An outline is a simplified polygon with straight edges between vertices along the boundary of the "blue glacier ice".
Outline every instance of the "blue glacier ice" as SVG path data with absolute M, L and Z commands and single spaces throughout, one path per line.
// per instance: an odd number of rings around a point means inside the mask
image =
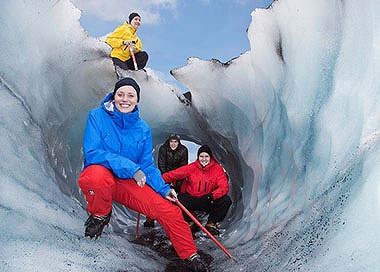
M 270 8 L 254 10 L 247 33 L 252 49 L 226 63 L 189 57 L 187 66 L 172 69 L 173 77 L 191 90 L 193 99 L 192 107 L 180 102 L 181 91 L 161 80 L 153 70 L 125 72 L 141 83 L 141 115 L 152 128 L 154 144 L 159 145 L 172 130 L 180 133 L 184 139 L 198 144 L 209 143 L 230 175 L 233 206 L 222 224 L 224 231 L 220 241 L 239 262 L 233 262 L 212 242 L 204 239 L 197 243 L 199 248 L 213 256 L 213 271 L 328 271 L 335 272 L 380 271 L 380 184 L 380 2 L 375 0 L 277 0 Z M 100 239 L 93 241 L 84 238 L 85 202 L 75 181 L 82 166 L 82 136 L 88 111 L 97 106 L 106 93 L 110 92 L 117 78 L 113 65 L 108 56 L 110 48 L 102 41 L 89 36 L 79 23 L 80 12 L 69 0 L 2 1 L 0 14 L 0 93 L 1 101 L 0 132 L 0 232 L 0 271 L 164 271 L 169 261 L 149 248 L 131 243 L 125 237 L 132 237 L 137 220 L 134 212 L 115 205 L 112 223 Z

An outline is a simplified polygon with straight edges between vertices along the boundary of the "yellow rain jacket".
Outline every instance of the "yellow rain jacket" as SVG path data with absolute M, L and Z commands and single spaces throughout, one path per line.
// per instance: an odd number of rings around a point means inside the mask
M 136 29 L 126 22 L 124 24 L 117 27 L 114 32 L 106 37 L 106 42 L 113 48 L 110 55 L 112 57 L 120 59 L 121 61 L 125 61 L 131 58 L 130 49 L 123 44 L 123 41 L 128 40 L 136 43 L 134 45 L 137 49 L 133 52 L 136 53 L 142 51 L 142 42 L 136 34 Z

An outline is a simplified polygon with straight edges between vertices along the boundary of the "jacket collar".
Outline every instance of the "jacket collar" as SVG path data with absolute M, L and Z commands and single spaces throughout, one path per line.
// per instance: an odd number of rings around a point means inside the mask
M 137 30 L 131 25 L 126 21 L 124 24 L 131 32 L 133 34 L 135 34 Z
M 201 165 L 197 157 L 196 161 L 196 166 L 201 169 L 206 170 L 210 169 L 216 162 L 214 158 L 212 157 L 209 164 L 204 167 Z

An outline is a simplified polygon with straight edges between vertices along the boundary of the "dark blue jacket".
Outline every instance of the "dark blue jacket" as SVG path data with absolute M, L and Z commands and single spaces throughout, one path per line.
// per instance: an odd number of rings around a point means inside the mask
M 152 140 L 150 127 L 139 116 L 138 106 L 137 105 L 132 113 L 122 113 L 117 110 L 112 99 L 112 92 L 103 99 L 100 107 L 89 112 L 88 118 L 84 135 L 84 167 L 95 164 L 104 166 L 112 171 L 115 176 L 122 179 L 128 179 L 132 178 L 135 172 L 140 169 L 145 173 L 148 185 L 164 197 L 170 188 L 170 185 L 164 183 L 160 172 L 155 165 L 152 154 Z

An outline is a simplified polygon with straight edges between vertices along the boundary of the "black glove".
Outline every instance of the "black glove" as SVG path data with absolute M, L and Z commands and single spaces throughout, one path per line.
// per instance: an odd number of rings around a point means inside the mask
M 204 195 L 200 198 L 200 199 L 205 202 L 212 203 L 213 199 L 213 197 L 212 193 Z

